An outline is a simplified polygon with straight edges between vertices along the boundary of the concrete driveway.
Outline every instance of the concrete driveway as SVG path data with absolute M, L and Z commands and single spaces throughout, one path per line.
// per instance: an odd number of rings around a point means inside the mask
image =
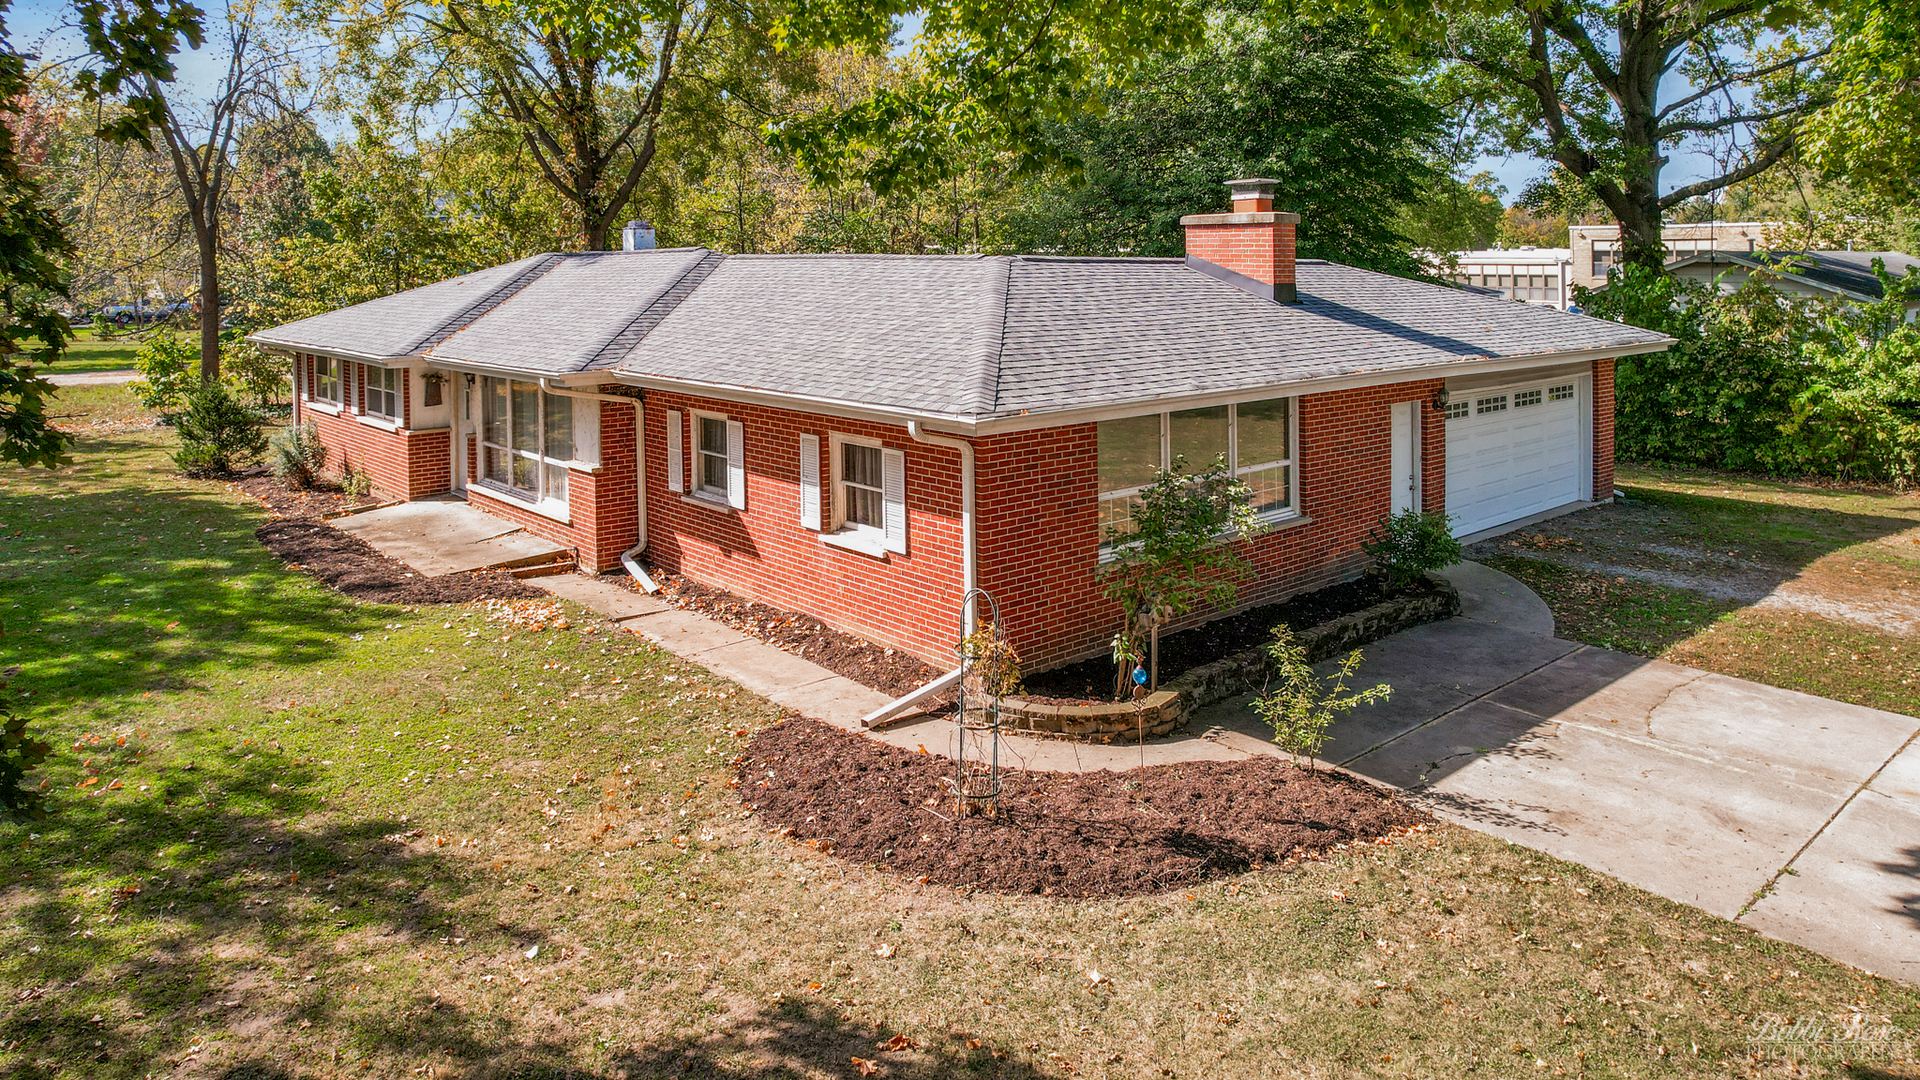
M 1641 887 L 1902 982 L 1920 984 L 1920 719 L 1842 703 L 1557 639 L 1544 606 L 1517 581 L 1467 563 L 1455 574 L 1467 603 L 1464 616 L 1397 635 L 1370 647 L 1359 685 L 1385 680 L 1395 688 L 1390 702 L 1365 708 L 1337 726 L 1322 757 L 1399 788 L 1440 817 L 1603 871 Z M 1245 729 L 1246 707 L 1237 700 L 1207 711 L 1201 722 Z

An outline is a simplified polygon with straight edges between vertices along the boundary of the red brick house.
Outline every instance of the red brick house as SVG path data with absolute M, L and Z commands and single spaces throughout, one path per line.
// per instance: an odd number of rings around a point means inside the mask
M 1272 210 L 1271 181 L 1233 184 L 1233 212 L 1190 216 L 1185 260 L 993 256 L 728 256 L 698 248 L 542 255 L 279 327 L 251 339 L 294 358 L 298 418 L 316 420 L 326 444 L 394 499 L 450 492 L 575 550 L 584 570 L 614 569 L 623 553 L 944 663 L 951 658 L 959 596 L 973 584 L 990 590 L 1032 671 L 1105 651 L 1117 619 L 1098 582 L 1105 524 L 1125 524 L 1133 492 L 1170 458 L 1226 459 L 1254 490 L 1271 529 L 1250 543 L 1258 578 L 1241 592 L 1246 603 L 1266 602 L 1353 574 L 1366 532 L 1392 511 L 1414 507 L 1451 512 L 1462 535 L 1483 534 L 1612 497 L 1612 369 L 1616 357 L 1666 348 L 1667 338 L 1609 322 L 1294 256 L 1296 216 Z

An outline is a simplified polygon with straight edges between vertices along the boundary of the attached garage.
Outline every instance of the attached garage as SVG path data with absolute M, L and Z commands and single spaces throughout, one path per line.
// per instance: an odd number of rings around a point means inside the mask
M 1446 429 L 1446 505 L 1457 537 L 1477 534 L 1591 498 L 1590 378 L 1584 374 L 1553 373 L 1479 386 L 1449 387 Z

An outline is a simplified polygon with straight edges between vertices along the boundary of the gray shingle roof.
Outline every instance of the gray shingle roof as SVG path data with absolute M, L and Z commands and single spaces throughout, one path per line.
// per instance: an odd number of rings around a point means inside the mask
M 262 333 L 259 341 L 374 354 L 423 354 L 444 362 L 548 376 L 600 370 L 623 377 L 749 389 L 931 415 L 984 418 L 1259 388 L 1331 376 L 1382 374 L 1478 359 L 1548 356 L 1586 350 L 1643 349 L 1665 339 L 1629 326 L 1313 260 L 1298 264 L 1299 304 L 1267 302 L 1174 260 L 951 256 L 723 256 L 701 249 L 546 256 L 423 288 Z
M 585 370 L 617 338 L 709 254 L 705 249 L 690 248 L 635 252 L 595 252 L 565 256 L 483 316 L 458 329 L 427 351 L 436 358 L 534 374 L 563 375 Z
M 383 358 L 412 355 L 481 315 L 559 261 L 562 257 L 550 254 L 534 256 L 286 324 L 253 335 L 254 339 L 266 344 Z
M 1898 279 L 1910 268 L 1920 266 L 1920 259 L 1898 251 L 1879 252 L 1824 250 L 1762 250 L 1750 253 L 1707 251 L 1676 262 L 1674 266 L 1728 262 L 1750 267 L 1778 269 L 1823 286 L 1874 299 L 1884 299 L 1884 288 L 1873 270 L 1873 260 L 1880 259 L 1889 273 Z

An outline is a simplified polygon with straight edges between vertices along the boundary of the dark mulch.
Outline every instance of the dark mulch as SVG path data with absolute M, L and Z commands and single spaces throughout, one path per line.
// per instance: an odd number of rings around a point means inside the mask
M 503 572 L 474 572 L 431 577 L 381 553 L 360 538 L 332 527 L 322 520 L 323 516 L 369 504 L 364 496 L 351 496 L 335 487 L 293 492 L 273 476 L 255 473 L 232 480 L 232 486 L 263 503 L 275 518 L 254 531 L 257 539 L 291 568 L 307 573 L 345 595 L 369 602 L 411 605 L 464 603 L 486 598 L 515 599 L 547 596 L 547 592 Z
M 545 591 L 502 572 L 472 572 L 433 577 L 421 575 L 405 564 L 382 554 L 363 540 L 315 519 L 285 518 L 267 523 L 254 531 L 261 543 L 290 566 L 314 577 L 345 595 L 369 602 L 414 605 L 465 603 L 484 598 L 531 598 L 549 595 Z
M 739 631 L 761 639 L 856 682 L 893 697 L 903 696 L 944 674 L 909 653 L 876 644 L 832 628 L 809 615 L 777 609 L 672 573 L 654 571 L 650 574 L 661 587 L 660 598 L 677 607 L 705 615 Z
M 1372 606 L 1389 597 L 1382 581 L 1370 575 L 1295 596 L 1283 602 L 1260 606 L 1200 626 L 1161 636 L 1159 647 L 1159 675 L 1162 684 L 1192 669 L 1269 642 L 1276 626 L 1284 624 L 1296 632 Z M 1024 690 L 1030 695 L 1060 703 L 1113 700 L 1114 663 L 1106 657 L 1098 657 L 1025 677 Z
M 901 750 L 809 720 L 789 720 L 758 733 L 737 763 L 742 802 L 795 839 L 848 859 L 943 885 L 1020 894 L 1097 898 L 1151 894 L 1272 864 L 1316 856 L 1339 844 L 1391 835 L 1429 821 L 1427 816 L 1341 773 L 1310 773 L 1275 758 L 1155 766 L 1119 773 L 1065 774 L 1005 771 L 998 816 L 954 821 L 948 785 L 955 764 L 946 758 Z
M 281 481 L 261 469 L 233 480 L 231 486 L 259 501 L 277 517 L 318 519 L 326 515 L 339 513 L 374 504 L 368 497 L 350 495 L 336 485 L 323 486 L 310 490 L 289 490 Z

